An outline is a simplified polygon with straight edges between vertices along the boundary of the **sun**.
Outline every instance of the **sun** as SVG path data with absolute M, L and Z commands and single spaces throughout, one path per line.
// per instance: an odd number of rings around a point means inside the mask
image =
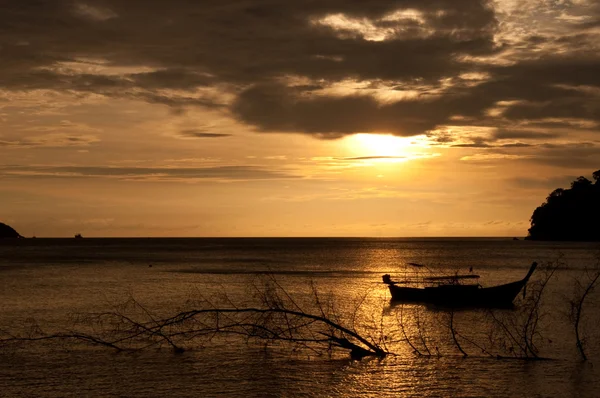
M 408 155 L 409 148 L 413 146 L 412 139 L 409 137 L 398 137 L 393 135 L 371 134 L 362 133 L 351 136 L 348 140 L 349 148 L 355 156 L 376 157 L 396 157 L 400 158 Z

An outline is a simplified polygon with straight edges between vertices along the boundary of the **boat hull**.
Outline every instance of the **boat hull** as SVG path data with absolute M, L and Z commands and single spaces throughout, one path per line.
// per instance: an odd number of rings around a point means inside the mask
M 518 281 L 496 286 L 484 288 L 478 285 L 449 284 L 420 288 L 415 287 L 399 286 L 390 280 L 388 276 L 384 277 L 384 281 L 388 284 L 391 296 L 393 302 L 407 302 L 432 304 L 437 306 L 460 307 L 501 308 L 509 308 L 513 306 L 513 301 L 526 284 L 538 264 L 533 263 L 528 273 L 524 279 Z
M 503 285 L 487 288 L 483 288 L 476 285 L 444 285 L 433 287 L 417 288 L 389 285 L 392 301 L 399 302 L 418 302 L 434 304 L 439 306 L 504 307 L 510 307 L 524 284 L 519 281 Z

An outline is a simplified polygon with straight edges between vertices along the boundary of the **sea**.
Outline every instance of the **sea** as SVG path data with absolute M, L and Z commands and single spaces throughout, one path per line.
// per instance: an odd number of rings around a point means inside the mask
M 38 239 L 0 240 L 0 397 L 600 397 L 600 288 L 590 291 L 583 304 L 578 328 L 587 359 L 583 360 L 577 347 L 574 323 L 569 310 L 599 267 L 600 247 L 598 243 L 538 242 L 505 238 L 124 238 Z M 218 308 L 239 309 L 264 306 L 268 302 L 327 318 L 391 352 L 385 358 L 367 357 L 360 360 L 351 358 L 347 350 L 323 344 L 262 340 L 239 334 L 215 333 L 177 339 L 178 351 L 158 336 L 159 343 L 118 350 L 87 340 L 56 337 L 80 333 L 107 338 L 115 324 L 90 321 L 95 314 L 117 314 L 140 324 L 164 319 L 184 311 Z M 523 297 L 520 293 L 514 309 L 477 309 L 451 310 L 418 304 L 393 303 L 381 278 L 386 273 L 399 280 L 438 274 L 477 274 L 481 285 L 490 286 L 522 279 L 533 261 L 540 263 Z M 521 352 L 523 330 L 530 334 L 535 354 Z M 522 311 L 545 282 L 534 311 Z M 27 339 L 42 336 L 55 336 L 47 340 Z M 315 340 L 324 336 L 314 331 Z M 317 327 L 306 321 L 305 328 Z

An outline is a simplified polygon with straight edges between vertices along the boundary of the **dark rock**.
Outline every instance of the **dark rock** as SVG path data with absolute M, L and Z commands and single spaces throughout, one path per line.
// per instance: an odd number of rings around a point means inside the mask
M 15 230 L 11 227 L 3 223 L 0 223 L 0 238 L 21 238 L 22 236 Z

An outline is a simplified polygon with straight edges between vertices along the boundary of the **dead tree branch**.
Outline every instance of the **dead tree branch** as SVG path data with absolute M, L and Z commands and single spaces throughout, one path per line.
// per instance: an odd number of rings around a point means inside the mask
M 205 299 L 195 304 L 203 308 L 180 311 L 171 316 L 161 317 L 151 313 L 148 309 L 133 299 L 111 311 L 78 316 L 75 320 L 76 324 L 73 330 L 51 332 L 47 333 L 37 326 L 30 326 L 26 332 L 19 334 L 4 332 L 0 334 L 0 346 L 14 345 L 25 342 L 60 341 L 66 340 L 108 347 L 119 351 L 168 346 L 175 352 L 183 352 L 186 346 L 198 346 L 219 336 L 233 335 L 246 337 L 246 341 L 259 340 L 270 342 L 283 342 L 318 352 L 320 347 L 330 351 L 334 346 L 350 350 L 351 357 L 359 359 L 368 356 L 385 357 L 388 353 L 380 344 L 380 340 L 358 332 L 353 324 L 348 326 L 343 323 L 344 318 L 338 315 L 332 298 L 327 298 L 324 302 L 315 285 L 311 285 L 313 299 L 317 309 L 316 313 L 304 310 L 272 277 L 263 288 L 255 291 L 260 303 L 256 306 L 237 307 L 228 297 L 221 299 L 222 305 L 216 305 Z M 356 322 L 355 313 L 351 323 Z

